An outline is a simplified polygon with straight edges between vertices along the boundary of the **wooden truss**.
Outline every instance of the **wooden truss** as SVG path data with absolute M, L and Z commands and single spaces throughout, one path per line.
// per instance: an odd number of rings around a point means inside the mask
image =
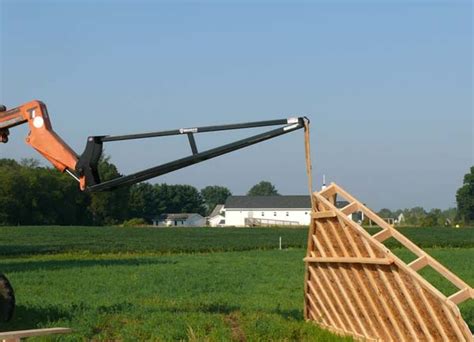
M 338 333 L 364 340 L 403 341 L 425 340 L 430 341 L 474 341 L 471 333 L 466 323 L 462 318 L 457 305 L 474 297 L 474 291 L 470 286 L 446 268 L 339 186 L 334 183 L 319 193 L 313 193 L 313 206 L 306 259 L 305 292 L 305 318 Z M 448 298 L 416 272 L 428 265 L 459 289 L 459 290 Z M 418 257 L 408 265 L 391 252 L 382 242 L 393 237 Z M 346 216 L 359 211 L 382 228 L 380 232 L 372 236 L 359 225 Z M 337 194 L 350 202 L 342 209 L 336 208 L 335 203 Z
M 56 334 L 64 334 L 72 332 L 72 330 L 68 328 L 47 328 L 45 329 L 38 329 L 26 330 L 6 332 L 0 332 L 0 341 L 5 342 L 19 342 L 23 339 L 31 337 L 36 337 L 49 335 Z

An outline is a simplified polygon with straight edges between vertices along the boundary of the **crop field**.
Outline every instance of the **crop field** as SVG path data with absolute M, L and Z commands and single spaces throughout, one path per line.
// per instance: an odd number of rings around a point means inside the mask
M 16 291 L 17 309 L 13 321 L 0 326 L 1 331 L 31 328 L 65 326 L 75 330 L 72 334 L 61 336 L 61 340 L 95 339 L 146 340 L 233 340 L 237 341 L 276 340 L 342 341 L 351 339 L 338 337 L 304 321 L 303 316 L 303 284 L 306 229 L 272 228 L 262 229 L 148 228 L 90 227 L 0 227 L 0 270 L 8 276 Z M 409 228 L 402 232 L 470 284 L 474 284 L 474 229 Z M 453 289 L 432 272 L 421 273 L 445 293 L 452 293 Z M 474 325 L 474 303 L 470 301 L 461 305 L 461 312 L 472 329 Z M 394 252 L 405 260 L 410 258 L 407 252 L 397 247 Z M 281 235 L 284 249 L 278 251 L 278 240 Z

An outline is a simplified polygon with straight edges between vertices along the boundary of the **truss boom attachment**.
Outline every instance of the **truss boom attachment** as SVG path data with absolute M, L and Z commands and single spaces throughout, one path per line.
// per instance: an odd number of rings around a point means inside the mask
M 80 157 L 75 170 L 78 174 L 85 177 L 87 186 L 85 190 L 92 192 L 103 191 L 113 189 L 122 186 L 130 185 L 156 177 L 207 160 L 277 137 L 286 134 L 304 127 L 305 123 L 310 121 L 305 117 L 284 119 L 215 126 L 210 126 L 191 128 L 184 128 L 173 130 L 126 135 L 114 136 L 93 136 L 88 138 L 87 144 L 83 153 Z M 175 135 L 186 135 L 189 141 L 192 155 L 166 163 L 141 171 L 128 175 L 121 176 L 114 179 L 102 182 L 100 179 L 98 171 L 98 163 L 102 154 L 103 148 L 103 143 L 108 142 L 161 137 Z M 195 134 L 220 131 L 273 126 L 281 125 L 281 127 L 227 144 L 214 148 L 199 152 L 197 146 L 194 136 Z

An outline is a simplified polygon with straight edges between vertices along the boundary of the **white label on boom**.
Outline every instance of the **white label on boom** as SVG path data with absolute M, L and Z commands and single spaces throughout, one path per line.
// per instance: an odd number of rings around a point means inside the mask
M 198 131 L 198 129 L 196 128 L 182 128 L 180 130 L 179 128 L 179 132 L 182 134 L 189 133 L 197 133 Z

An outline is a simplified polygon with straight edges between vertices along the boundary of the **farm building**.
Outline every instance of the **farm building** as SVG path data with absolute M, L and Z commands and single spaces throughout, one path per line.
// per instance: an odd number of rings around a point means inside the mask
M 230 196 L 225 203 L 225 226 L 264 226 L 279 225 L 286 226 L 309 225 L 310 221 L 311 205 L 310 197 L 305 195 L 291 195 L 287 196 Z M 348 202 L 342 201 L 338 201 L 337 206 L 341 208 L 348 204 Z
M 216 227 L 223 226 L 225 223 L 225 208 L 223 204 L 218 204 L 207 218 L 207 225 L 212 227 Z
M 160 215 L 157 219 L 153 220 L 153 226 L 166 227 L 203 227 L 206 223 L 206 219 L 199 214 L 195 213 L 170 213 L 168 214 L 164 214 Z

